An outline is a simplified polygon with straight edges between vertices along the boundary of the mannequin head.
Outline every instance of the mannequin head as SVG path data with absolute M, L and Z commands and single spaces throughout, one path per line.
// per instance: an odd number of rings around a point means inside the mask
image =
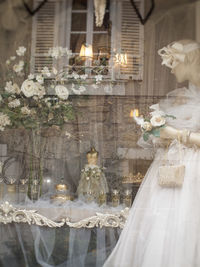
M 163 64 L 171 68 L 172 70 L 171 72 L 174 74 L 178 82 L 183 82 L 187 80 L 198 86 L 200 86 L 200 43 L 199 45 L 196 41 L 188 40 L 182 40 L 175 42 L 162 49 L 158 52 L 161 56 L 163 60 Z

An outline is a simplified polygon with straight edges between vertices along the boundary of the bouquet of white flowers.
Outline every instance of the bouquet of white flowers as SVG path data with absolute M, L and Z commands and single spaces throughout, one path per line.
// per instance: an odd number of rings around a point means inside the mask
M 50 71 L 46 66 L 34 73 L 28 73 L 29 66 L 24 59 L 27 49 L 21 45 L 16 51 L 16 55 L 10 57 L 6 62 L 7 70 L 7 76 L 3 87 L 0 91 L 0 131 L 4 131 L 5 127 L 14 128 L 23 127 L 27 129 L 41 128 L 45 128 L 53 126 L 61 127 L 67 121 L 74 119 L 74 109 L 69 97 L 70 93 L 78 95 L 82 94 L 86 89 L 87 80 L 88 76 L 87 71 L 87 67 L 83 66 L 77 69 L 76 69 L 74 65 L 68 65 L 67 68 L 58 70 L 53 67 Z M 54 62 L 62 57 L 68 57 L 69 60 L 73 57 L 71 51 L 66 48 L 58 47 L 54 47 L 49 50 L 48 57 L 54 58 Z M 103 77 L 104 66 L 97 66 L 92 70 L 94 74 L 90 80 L 95 85 L 102 81 Z
M 147 141 L 148 140 L 150 135 L 152 135 L 156 137 L 160 137 L 160 130 L 165 127 L 166 127 L 166 118 L 168 117 L 174 119 L 176 119 L 176 117 L 172 115 L 168 115 L 161 111 L 159 107 L 159 104 L 155 104 L 155 105 L 150 106 L 150 110 L 151 109 L 155 111 L 151 112 L 149 117 L 144 118 L 143 116 L 137 117 L 135 113 L 134 112 L 133 117 L 138 125 L 140 125 L 141 128 L 143 133 L 143 137 L 144 141 Z

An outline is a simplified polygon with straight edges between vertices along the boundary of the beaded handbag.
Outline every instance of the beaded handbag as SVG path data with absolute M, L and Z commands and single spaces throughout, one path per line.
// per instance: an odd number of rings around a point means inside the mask
M 185 165 L 182 164 L 166 165 L 166 160 L 165 163 L 161 166 L 159 167 L 158 174 L 158 184 L 163 187 L 181 187 L 184 181 L 185 171 Z M 179 142 L 179 155 L 180 161 L 181 163 L 182 156 L 181 152 L 180 141 Z

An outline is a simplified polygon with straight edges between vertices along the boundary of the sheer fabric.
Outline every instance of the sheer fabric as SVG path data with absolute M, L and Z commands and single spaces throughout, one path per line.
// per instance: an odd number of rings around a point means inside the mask
M 159 186 L 158 181 L 158 171 L 164 160 L 166 153 L 171 162 L 176 162 L 179 154 L 180 144 L 175 139 L 167 151 L 163 147 L 157 150 L 155 158 L 144 179 L 131 209 L 129 217 L 124 229 L 114 250 L 103 267 L 147 267 L 151 266 L 158 267 L 195 267 L 199 265 L 200 259 L 200 246 L 199 239 L 197 234 L 200 229 L 200 214 L 198 206 L 200 199 L 200 191 L 199 193 L 200 180 L 198 176 L 200 169 L 199 161 L 200 157 L 200 149 L 196 147 L 187 147 L 181 144 L 182 158 L 180 161 L 185 167 L 185 176 L 183 185 L 179 188 L 167 188 Z M 169 94 L 167 98 L 160 103 L 162 110 L 177 117 L 176 121 L 169 119 L 168 124 L 180 129 L 186 128 L 192 131 L 198 131 L 200 127 L 199 111 L 200 107 L 200 89 L 192 86 L 188 89 L 184 88 L 175 90 Z

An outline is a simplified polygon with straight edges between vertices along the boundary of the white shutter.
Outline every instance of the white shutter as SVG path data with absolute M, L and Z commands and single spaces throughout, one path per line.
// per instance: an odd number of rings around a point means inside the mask
M 119 33 L 118 39 L 119 41 L 117 46 L 116 44 L 116 49 L 122 53 L 127 53 L 127 65 L 123 66 L 120 66 L 116 74 L 116 79 L 126 79 L 143 80 L 143 61 L 144 55 L 143 57 L 144 51 L 144 27 L 137 16 L 135 11 L 132 5 L 129 0 L 120 0 L 120 6 L 118 3 L 118 8 L 120 7 L 119 15 L 121 18 L 120 24 L 118 21 Z M 137 6 L 143 15 L 143 4 L 144 0 L 135 1 Z
M 55 0 L 48 0 L 36 14 L 33 18 L 32 31 L 32 36 L 31 59 L 31 73 L 37 73 L 37 71 L 45 66 L 49 67 L 51 70 L 53 62 L 52 59 L 47 56 L 48 50 L 52 47 L 57 45 L 58 35 L 58 24 L 59 2 L 61 1 Z M 34 0 L 34 7 L 37 7 L 41 0 Z

